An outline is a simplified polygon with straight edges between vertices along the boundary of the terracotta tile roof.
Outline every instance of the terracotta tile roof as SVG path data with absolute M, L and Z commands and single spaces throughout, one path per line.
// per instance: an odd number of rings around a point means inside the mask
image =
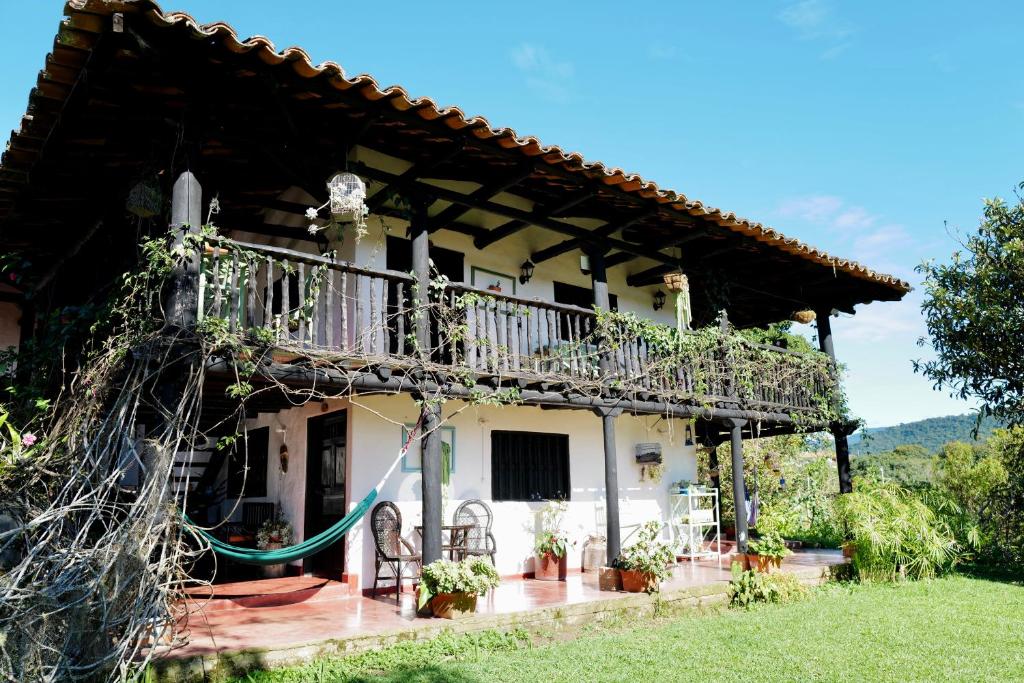
M 659 187 L 655 182 L 598 161 L 588 161 L 581 154 L 543 143 L 534 136 L 521 136 L 510 128 L 494 128 L 483 116 L 469 116 L 456 106 L 444 107 L 427 97 L 414 97 L 399 85 L 382 86 L 369 75 L 347 76 L 340 64 L 330 61 L 315 65 L 305 51 L 295 46 L 279 51 L 267 37 L 257 36 L 241 39 L 230 25 L 220 22 L 203 25 L 184 12 L 164 12 L 154 0 L 70 0 L 64 12 L 73 18 L 80 13 L 87 15 L 81 23 L 87 23 L 88 15 L 111 15 L 117 12 L 142 16 L 157 25 L 187 27 L 196 39 L 211 39 L 227 50 L 236 53 L 253 53 L 268 66 L 292 70 L 297 76 L 307 79 L 326 77 L 328 85 L 340 91 L 353 90 L 368 101 L 387 100 L 387 104 L 396 110 L 414 114 L 425 121 L 469 134 L 482 141 L 508 149 L 516 149 L 524 155 L 599 181 L 606 185 L 687 214 L 709 220 L 727 230 L 745 235 L 787 253 L 883 286 L 900 296 L 910 290 L 910 285 L 897 277 L 875 271 L 855 261 L 834 256 L 762 224 L 705 204 L 674 190 Z M 0 166 L 0 183 L 9 157 L 6 152 Z M 19 134 L 15 132 L 7 149 L 13 148 Z M 45 85 L 42 74 L 37 92 Z

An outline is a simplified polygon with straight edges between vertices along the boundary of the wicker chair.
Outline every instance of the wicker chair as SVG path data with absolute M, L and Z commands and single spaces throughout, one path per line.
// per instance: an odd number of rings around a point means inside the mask
M 402 581 L 405 577 L 403 571 L 404 567 L 422 565 L 422 556 L 401 536 L 402 522 L 401 513 L 395 504 L 387 500 L 376 505 L 371 514 L 371 523 L 376 552 L 375 561 L 375 573 L 372 596 L 376 598 L 378 582 L 381 579 L 388 580 L 393 579 L 396 583 L 396 603 L 400 603 Z M 384 566 L 388 568 L 394 576 L 386 574 L 382 575 L 381 571 Z M 411 578 L 414 586 L 418 581 L 418 570 Z
M 493 514 L 491 510 L 483 501 L 474 499 L 465 501 L 457 507 L 453 517 L 454 525 L 470 524 L 474 525 L 467 533 L 465 552 L 467 556 L 489 556 L 493 565 L 495 563 L 496 543 L 492 532 Z

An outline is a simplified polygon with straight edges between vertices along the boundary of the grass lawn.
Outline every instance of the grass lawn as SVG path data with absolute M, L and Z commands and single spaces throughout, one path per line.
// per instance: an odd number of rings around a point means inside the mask
M 760 607 L 750 611 L 730 610 L 624 623 L 617 626 L 593 628 L 569 641 L 529 644 L 496 634 L 442 639 L 441 643 L 411 643 L 353 658 L 317 661 L 300 668 L 251 674 L 240 681 L 363 681 L 476 683 L 562 681 L 712 681 L 716 680 L 787 681 L 999 681 L 1024 680 L 1024 586 L 954 575 L 934 581 L 891 585 L 831 586 L 816 592 L 808 600 L 786 605 Z

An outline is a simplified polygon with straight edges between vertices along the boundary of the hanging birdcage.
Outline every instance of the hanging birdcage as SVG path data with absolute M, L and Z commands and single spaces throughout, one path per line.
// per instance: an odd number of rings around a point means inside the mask
M 353 220 L 363 216 L 368 211 L 365 205 L 366 193 L 366 185 L 357 175 L 347 172 L 336 174 L 328 183 L 330 211 L 333 217 L 342 217 L 349 216 Z

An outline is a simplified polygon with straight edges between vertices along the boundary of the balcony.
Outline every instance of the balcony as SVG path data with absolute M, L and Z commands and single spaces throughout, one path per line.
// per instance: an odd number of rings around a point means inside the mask
M 449 375 L 459 385 L 534 387 L 580 396 L 613 397 L 648 405 L 688 405 L 789 417 L 792 421 L 820 425 L 831 419 L 838 394 L 837 372 L 823 353 L 802 353 L 751 341 L 736 331 L 703 330 L 681 334 L 629 314 L 602 314 L 590 309 L 499 294 L 458 283 L 433 281 L 427 307 L 418 312 L 415 302 L 416 279 L 408 273 L 372 269 L 286 249 L 213 238 L 206 243 L 200 276 L 198 320 L 220 318 L 233 333 L 259 329 L 284 360 L 317 356 L 350 366 L 386 367 L 401 372 L 418 368 Z M 417 317 L 429 319 L 429 353 L 420 353 L 415 332 Z

